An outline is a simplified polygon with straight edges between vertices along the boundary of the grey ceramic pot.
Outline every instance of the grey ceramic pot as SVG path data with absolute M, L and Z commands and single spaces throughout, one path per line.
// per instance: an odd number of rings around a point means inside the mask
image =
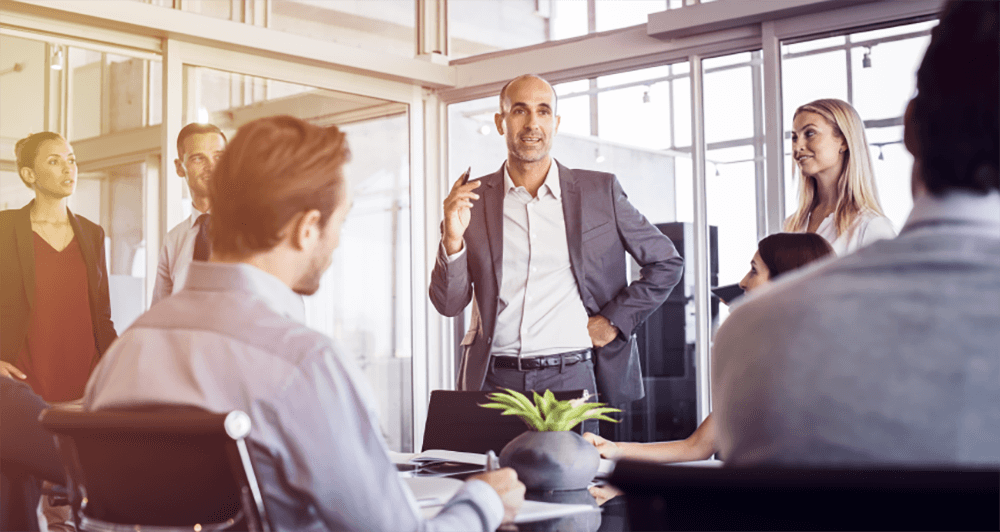
M 528 431 L 515 438 L 502 449 L 499 459 L 501 466 L 514 468 L 519 478 L 529 490 L 576 490 L 586 488 L 596 473 L 600 462 L 600 455 L 596 448 L 576 433 L 567 431 L 551 432 L 542 432 Z

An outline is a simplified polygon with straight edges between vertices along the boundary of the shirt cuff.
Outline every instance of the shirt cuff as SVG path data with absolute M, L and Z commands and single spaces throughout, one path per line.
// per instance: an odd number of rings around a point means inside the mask
M 485 530 L 496 530 L 502 522 L 504 517 L 504 506 L 499 494 L 486 482 L 479 480 L 470 480 L 465 482 L 463 486 L 449 502 L 446 508 L 460 502 L 464 502 L 474 505 L 479 509 L 481 516 L 485 521 Z
M 444 247 L 443 242 L 440 245 L 441 252 L 446 258 L 446 263 L 450 264 L 454 262 L 460 258 L 465 254 L 467 248 L 463 239 L 463 244 L 462 249 L 458 252 L 454 254 L 448 255 Z

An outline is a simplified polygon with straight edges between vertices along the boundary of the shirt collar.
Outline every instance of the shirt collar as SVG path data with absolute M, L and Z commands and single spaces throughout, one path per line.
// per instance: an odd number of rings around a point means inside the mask
M 953 191 L 941 197 L 926 193 L 915 199 L 913 208 L 904 226 L 904 230 L 912 226 L 938 222 L 972 224 L 994 226 L 1000 226 L 1000 192 L 992 191 L 985 195 L 962 191 Z
M 558 165 L 554 158 L 552 161 L 544 182 L 539 190 L 542 194 L 547 190 L 556 199 L 561 199 L 561 187 L 560 183 Z M 505 162 L 503 167 L 504 183 L 504 191 L 505 195 L 516 188 L 508 171 L 506 163 Z
M 197 209 L 192 203 L 192 207 L 191 215 L 189 218 L 190 227 L 194 227 L 199 217 L 204 213 Z
M 199 291 L 237 291 L 246 292 L 264 301 L 267 306 L 276 312 L 301 323 L 305 322 L 305 312 L 303 298 L 293 291 L 278 278 L 254 266 L 243 263 L 220 263 L 192 261 L 184 288 Z

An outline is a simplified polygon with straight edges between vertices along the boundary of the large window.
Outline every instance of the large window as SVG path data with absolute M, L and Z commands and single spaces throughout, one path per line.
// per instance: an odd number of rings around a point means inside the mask
M 343 355 L 354 358 L 376 392 L 384 433 L 391 448 L 401 451 L 412 450 L 412 341 L 410 288 L 410 182 L 407 107 L 382 100 L 208 68 L 187 66 L 185 72 L 187 92 L 185 112 L 186 122 L 211 122 L 231 136 L 244 124 L 260 117 L 287 114 L 321 125 L 338 125 L 347 133 L 352 156 L 344 171 L 354 189 L 354 206 L 342 229 L 339 248 L 334 253 L 334 262 L 322 280 L 320 292 L 305 299 L 308 325 L 338 340 L 345 349 Z M 185 198 L 185 212 L 190 214 L 190 202 Z
M 716 257 L 709 258 L 719 285 L 738 283 L 749 269 L 749 263 L 757 248 L 757 183 L 764 178 L 764 131 L 761 77 L 761 52 L 754 51 L 706 59 L 702 62 L 704 75 L 704 103 L 706 150 L 705 174 L 708 224 L 717 230 Z M 728 314 L 728 305 L 717 305 L 720 315 L 720 323 Z
M 452 0 L 448 5 L 449 24 L 451 35 L 451 58 L 458 58 L 583 36 L 589 34 L 645 24 L 650 13 L 683 7 L 683 0 Z
M 41 131 L 56 131 L 64 134 L 74 148 L 79 170 L 77 188 L 67 203 L 72 211 L 102 226 L 106 235 L 105 247 L 111 299 L 112 320 L 120 333 L 145 309 L 145 289 L 148 278 L 146 241 L 149 229 L 144 216 L 148 161 L 158 161 L 154 152 L 142 153 L 142 146 L 127 146 L 127 156 L 110 156 L 100 138 L 116 134 L 126 146 L 145 128 L 160 123 L 161 91 L 159 61 L 57 43 L 0 34 L 0 108 L 3 119 L 0 123 L 0 209 L 17 209 L 34 199 L 34 191 L 25 187 L 18 176 L 14 156 L 14 146 L 17 140 Z

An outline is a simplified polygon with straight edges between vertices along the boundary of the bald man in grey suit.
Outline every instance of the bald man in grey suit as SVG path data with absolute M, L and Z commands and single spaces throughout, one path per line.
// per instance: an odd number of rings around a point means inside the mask
M 630 204 L 614 174 L 565 168 L 549 155 L 559 122 L 554 91 L 545 80 L 528 74 L 509 82 L 501 92 L 501 107 L 494 120 L 508 147 L 508 158 L 497 172 L 472 181 L 460 177 L 445 200 L 442 241 L 430 284 L 430 299 L 441 314 L 455 317 L 474 299 L 473 321 L 465 337 L 458 387 L 463 390 L 510 388 L 525 391 L 585 389 L 598 395 L 598 400 L 618 405 L 644 397 L 634 330 L 664 301 L 681 277 L 683 262 L 672 243 Z M 626 250 L 641 265 L 641 278 L 630 284 L 626 276 Z

